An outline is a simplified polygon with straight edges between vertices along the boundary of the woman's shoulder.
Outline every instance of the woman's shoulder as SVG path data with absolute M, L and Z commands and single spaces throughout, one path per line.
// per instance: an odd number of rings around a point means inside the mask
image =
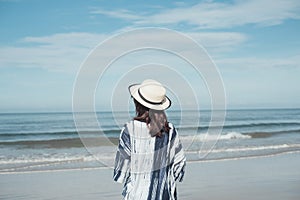
M 136 120 L 131 120 L 129 121 L 124 125 L 123 130 L 127 132 L 128 134 L 132 136 L 137 135 L 141 136 L 145 135 L 149 136 L 147 135 L 148 133 L 148 128 L 146 123 L 144 122 L 143 122 Z
M 147 127 L 147 124 L 144 122 L 143 122 L 136 120 L 131 120 L 126 123 L 124 125 L 125 128 L 136 126 L 140 126 L 139 127 L 143 126 Z
M 168 121 L 169 128 L 170 126 L 169 135 L 170 139 L 172 140 L 176 137 L 178 136 L 177 130 L 173 123 L 169 122 Z
M 168 122 L 169 127 L 173 129 L 175 129 L 175 126 L 172 124 L 174 123 Z

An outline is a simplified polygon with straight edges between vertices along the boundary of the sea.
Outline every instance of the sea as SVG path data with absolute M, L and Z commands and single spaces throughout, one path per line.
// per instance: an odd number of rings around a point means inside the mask
M 46 112 L 44 113 L 0 113 L 0 174 L 17 173 L 30 173 L 42 171 L 79 170 L 112 167 L 118 142 L 118 138 L 123 125 L 134 117 L 134 113 L 117 112 L 78 113 L 86 122 L 84 132 L 79 133 L 74 120 L 74 114 L 70 112 Z M 221 160 L 244 159 L 256 157 L 271 156 L 286 153 L 296 153 L 300 151 L 300 109 L 244 109 L 240 110 L 227 110 L 224 125 L 218 128 L 220 135 L 210 135 L 209 131 L 212 112 L 208 110 L 198 111 L 182 111 L 171 110 L 167 112 L 168 120 L 174 124 L 180 136 L 188 162 L 217 162 Z M 200 156 L 203 144 L 209 142 L 213 144 L 205 156 Z M 99 122 L 97 126 L 88 122 L 96 116 Z M 83 140 L 95 142 L 83 143 Z

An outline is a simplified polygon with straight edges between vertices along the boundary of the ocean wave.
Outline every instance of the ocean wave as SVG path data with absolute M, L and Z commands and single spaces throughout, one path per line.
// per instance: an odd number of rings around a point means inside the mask
M 85 162 L 89 162 L 98 161 L 99 158 L 108 160 L 110 159 L 114 159 L 115 154 L 99 153 L 99 155 L 84 155 L 86 154 L 78 155 L 72 155 L 58 154 L 56 155 L 42 154 L 38 156 L 33 156 L 27 155 L 20 157 L 8 158 L 4 158 L 0 159 L 0 165 L 17 164 L 36 164 L 47 163 L 51 164 L 56 163 Z M 271 150 L 280 150 L 285 149 L 296 150 L 300 150 L 300 144 L 279 144 L 277 145 L 252 146 L 242 147 L 230 148 L 226 148 L 214 149 L 209 152 L 212 153 L 218 153 L 239 152 L 245 152 Z M 185 154 L 198 154 L 200 151 L 186 151 Z
M 238 132 L 230 132 L 224 135 L 221 135 L 219 139 L 223 140 L 234 139 L 250 139 L 251 137 L 250 135 L 246 135 Z
M 233 124 L 225 125 L 226 128 L 235 128 L 252 127 L 257 127 L 268 126 L 266 127 L 271 126 L 300 126 L 300 122 L 258 122 L 254 123 L 247 123 L 237 124 Z
M 59 157 L 53 156 L 55 157 L 50 157 L 46 155 L 44 156 L 46 157 L 33 157 L 27 156 L 29 157 L 12 158 L 4 160 L 0 160 L 0 165 L 17 164 L 25 164 L 44 163 L 52 163 L 67 162 L 73 162 L 84 161 L 86 156 L 75 156 L 67 157 L 64 155 L 63 155 Z
M 0 137 L 10 137 L 35 136 L 63 136 L 74 135 L 78 135 L 78 131 L 74 130 L 75 131 L 58 131 L 40 132 L 20 132 L 4 133 L 0 133 Z M 88 130 L 80 131 L 80 134 L 100 134 L 104 133 L 105 134 L 120 133 L 121 129 L 107 129 L 109 130 L 103 129 L 105 130 Z
M 223 140 L 240 139 L 250 139 L 251 137 L 250 135 L 246 135 L 238 132 L 228 132 L 228 133 L 220 135 L 210 135 L 206 133 L 207 134 L 200 134 L 192 136 L 181 136 L 180 139 L 184 141 L 186 140 L 201 141 L 218 140 Z
M 24 136 L 53 135 L 61 136 L 68 135 L 77 135 L 78 131 L 75 129 L 65 129 L 67 130 L 47 131 L 41 132 L 34 130 L 11 132 L 7 132 L 2 130 L 0 133 L 0 137 L 15 136 Z M 255 123 L 251 123 L 229 124 L 225 124 L 222 129 L 231 128 L 239 128 L 256 127 L 267 126 L 265 127 L 272 126 L 276 126 L 281 127 L 286 129 L 287 127 L 285 126 L 295 127 L 293 126 L 299 127 L 294 130 L 296 131 L 300 131 L 300 122 L 259 122 Z M 89 134 L 106 133 L 104 134 L 120 133 L 121 129 L 120 127 L 116 126 L 109 126 L 105 127 L 102 127 L 102 129 L 91 129 L 87 128 L 86 130 L 80 131 L 80 133 L 85 134 Z M 189 125 L 180 125 L 176 127 L 177 129 L 181 130 L 196 129 L 201 130 L 211 128 L 217 128 L 221 126 L 211 126 L 208 124 L 206 125 L 201 125 L 197 126 Z
M 230 124 L 226 124 L 226 123 L 222 126 L 212 126 L 207 123 L 207 125 L 193 126 L 186 125 L 176 127 L 179 129 L 185 130 L 186 129 L 196 129 L 201 130 L 211 128 L 224 128 L 222 129 L 228 128 L 232 129 L 234 128 L 238 129 L 243 128 L 257 127 L 255 128 L 266 127 L 296 127 L 300 127 L 300 122 L 256 122 L 254 123 L 244 123 Z
M 112 155 L 102 154 L 97 156 L 89 154 L 89 155 L 80 154 L 72 155 L 59 154 L 48 156 L 50 155 L 45 155 L 41 154 L 37 155 L 28 155 L 6 159 L 0 159 L 0 174 L 13 173 L 21 173 L 26 172 L 28 173 L 40 171 L 54 171 L 79 169 L 83 169 L 102 168 L 107 166 L 98 160 L 104 161 L 102 160 L 108 160 L 112 163 L 114 160 L 115 153 L 111 154 Z
M 264 131 L 258 132 L 247 132 L 243 133 L 234 131 L 225 133 L 222 133 L 220 136 L 216 135 L 204 133 L 199 134 L 190 136 L 181 136 L 181 139 L 186 140 L 198 140 L 203 141 L 214 140 L 218 139 L 219 140 L 241 139 L 261 138 L 265 138 L 274 136 L 275 135 L 291 133 L 300 133 L 300 129 L 290 129 L 292 130 L 274 131 L 270 131 L 262 132 Z
M 282 134 L 293 133 L 300 133 L 300 129 L 291 129 L 287 130 L 277 131 L 273 131 L 257 132 L 250 132 L 244 134 L 250 135 L 253 138 L 263 138 L 270 137 L 276 135 Z
M 50 136 L 41 137 L 35 134 L 18 134 L 24 137 L 16 137 L 7 138 L 0 136 L 0 145 L 20 145 L 24 147 L 32 147 L 36 146 L 52 148 L 82 147 L 83 146 L 80 137 L 87 141 L 91 141 L 90 144 L 95 144 L 95 146 L 100 144 L 103 145 L 100 140 L 106 141 L 108 137 L 108 139 L 116 145 L 119 134 L 119 130 L 111 130 L 103 132 L 104 134 L 98 131 L 86 131 L 79 135 L 77 132 L 62 132 L 54 133 L 56 132 L 46 133 L 42 134 L 50 134 Z M 204 133 L 200 133 L 193 135 L 180 135 L 182 140 L 194 140 L 198 141 L 221 140 L 244 139 L 265 138 L 270 137 L 281 134 L 294 133 L 300 133 L 300 129 L 290 129 L 292 130 L 257 132 L 246 132 L 246 133 L 234 131 L 229 132 L 218 135 Z M 92 142 L 93 140 L 98 142 Z
M 31 155 L 24 155 L 20 157 L 6 158 L 4 157 L 0 159 L 0 174 L 11 173 L 21 173 L 25 172 L 29 173 L 37 171 L 50 171 L 63 170 L 84 169 L 101 168 L 106 167 L 99 160 L 105 159 L 113 162 L 115 154 L 113 151 L 110 155 L 106 154 L 100 155 L 75 154 L 71 155 L 61 154 L 51 155 L 47 154 Z M 194 159 L 188 155 L 200 153 L 197 151 L 186 151 L 187 158 L 188 158 L 187 162 L 213 162 L 225 160 L 235 160 L 242 159 L 263 157 L 268 156 L 273 156 L 284 153 L 291 153 L 300 151 L 300 144 L 281 144 L 277 145 L 253 146 L 230 148 L 214 149 L 210 152 L 212 155 L 216 154 L 221 156 L 202 159 Z M 240 154 L 235 154 L 237 152 Z
M 240 147 L 232 148 L 226 148 L 214 149 L 209 152 L 212 153 L 223 153 L 240 152 L 251 152 L 256 151 L 275 150 L 281 150 L 285 149 L 296 150 L 300 150 L 300 144 L 279 144 L 277 145 L 273 145 L 255 146 Z M 200 152 L 198 151 L 186 151 L 187 154 L 197 154 Z
M 219 139 L 238 139 L 259 138 L 270 137 L 274 135 L 281 134 L 289 133 L 291 132 L 296 133 L 300 133 L 300 122 L 263 122 L 261 123 L 250 123 L 234 124 L 224 125 L 223 131 L 232 131 L 224 135 L 225 136 L 221 135 Z M 35 142 L 42 143 L 39 141 L 60 140 L 71 140 L 79 137 L 79 133 L 75 130 L 63 130 L 61 131 L 31 132 L 30 131 L 20 132 L 0 132 L 0 144 L 15 144 L 17 145 L 19 141 L 21 145 L 22 141 L 30 142 Z M 96 137 L 103 136 L 111 138 L 118 138 L 121 130 L 117 127 L 112 127 L 102 130 L 88 130 L 80 131 L 80 136 L 89 137 Z M 191 131 L 201 133 L 200 135 L 205 134 L 208 128 L 217 128 L 204 125 L 200 126 L 179 126 L 178 131 L 182 133 L 188 135 Z M 242 128 L 253 127 L 262 128 L 262 126 L 266 126 L 266 128 L 260 129 L 263 131 L 246 132 L 248 129 L 242 130 Z M 216 139 L 214 138 L 205 138 L 208 139 Z

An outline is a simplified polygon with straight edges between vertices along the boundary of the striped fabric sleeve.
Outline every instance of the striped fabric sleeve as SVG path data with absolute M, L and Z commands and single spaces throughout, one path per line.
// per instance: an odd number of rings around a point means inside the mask
M 186 161 L 186 156 L 185 158 L 183 147 L 180 140 L 178 135 L 175 129 L 174 131 L 175 133 L 174 144 L 173 148 L 175 148 L 175 154 L 173 166 L 173 173 L 176 181 L 182 182 L 183 180 L 184 175 L 185 171 Z
M 126 127 L 125 126 L 122 130 L 120 135 L 118 148 L 115 159 L 115 165 L 114 169 L 113 180 L 117 182 L 122 183 L 130 176 L 130 171 L 131 151 L 131 147 L 130 136 L 128 132 Z

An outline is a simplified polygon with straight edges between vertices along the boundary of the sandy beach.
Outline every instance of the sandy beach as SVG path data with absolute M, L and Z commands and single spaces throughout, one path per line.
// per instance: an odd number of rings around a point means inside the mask
M 298 200 L 300 196 L 300 153 L 287 153 L 268 157 L 264 157 L 243 159 L 209 162 L 202 162 L 188 163 L 184 182 L 178 184 L 179 199 L 190 200 L 203 199 L 212 200 L 241 199 L 245 200 L 249 199 L 292 200 Z M 64 200 L 73 199 L 101 199 L 110 200 L 121 199 L 121 192 L 122 186 L 112 181 L 111 177 L 112 173 L 112 169 L 94 169 L 90 170 L 78 170 L 24 173 L 12 174 L 0 174 L 0 199 L 60 199 Z

